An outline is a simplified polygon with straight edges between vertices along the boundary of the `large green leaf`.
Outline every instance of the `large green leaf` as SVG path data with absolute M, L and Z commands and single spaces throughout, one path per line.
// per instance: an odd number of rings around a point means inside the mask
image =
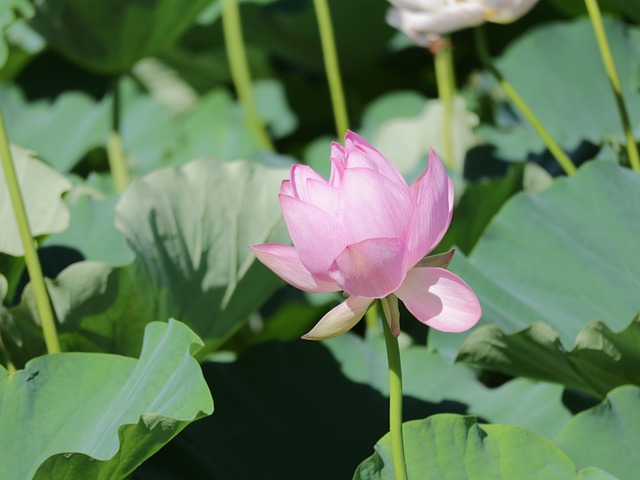
M 640 444 L 640 388 L 633 386 L 625 386 L 613 390 L 602 403 L 575 416 L 564 428 L 554 441 L 576 464 L 578 468 L 591 465 L 604 469 L 622 479 L 635 479 L 640 468 L 640 457 L 637 452 Z
M 70 182 L 45 164 L 35 158 L 33 152 L 13 146 L 12 151 L 14 165 L 31 230 L 34 237 L 64 230 L 69 225 L 69 213 L 62 199 L 62 194 L 71 188 Z M 22 256 L 24 252 L 17 225 L 4 173 L 0 177 L 0 223 L 2 230 L 0 237 L 0 251 L 14 256 Z
M 610 162 L 598 161 L 583 166 L 574 177 L 556 180 L 550 188 L 538 194 L 520 194 L 511 199 L 496 216 L 468 258 L 457 254 L 450 267 L 473 288 L 480 300 L 483 310 L 482 324 L 496 324 L 508 333 L 523 329 L 538 321 L 545 321 L 558 331 L 560 342 L 569 347 L 588 321 L 599 318 L 615 331 L 624 328 L 640 309 L 640 297 L 637 293 L 640 282 L 640 258 L 637 254 L 637 239 L 640 235 L 640 175 Z M 431 332 L 430 341 L 434 348 L 456 352 L 465 335 Z
M 246 322 L 250 313 L 261 306 L 283 282 L 256 260 L 248 247 L 249 243 L 284 242 L 288 240 L 277 198 L 280 183 L 288 174 L 287 170 L 269 168 L 243 161 L 224 163 L 208 160 L 198 160 L 178 169 L 164 169 L 137 180 L 124 192 L 117 207 L 117 224 L 137 258 L 130 266 L 115 268 L 92 262 L 83 262 L 68 266 L 49 287 L 56 316 L 60 323 L 61 340 L 68 350 L 104 351 L 133 355 L 137 353 L 144 325 L 153 319 L 175 317 L 188 324 L 206 343 L 201 355 L 218 347 Z M 36 317 L 29 286 L 20 305 L 8 311 L 23 336 L 31 335 Z M 31 350 L 33 342 L 15 346 L 14 356 L 30 358 L 38 352 Z
M 614 333 L 601 321 L 591 321 L 578 335 L 574 349 L 570 351 L 564 348 L 558 337 L 558 333 L 551 327 L 543 323 L 536 323 L 523 331 L 507 335 L 497 326 L 484 326 L 474 331 L 463 344 L 458 355 L 458 360 L 476 365 L 489 370 L 498 371 L 511 375 L 520 376 L 559 383 L 571 388 L 582 390 L 597 396 L 603 397 L 611 390 L 618 386 L 629 384 L 640 385 L 640 372 L 637 368 L 640 362 L 640 315 L 637 315 L 628 327 L 618 333 Z
M 256 164 L 242 161 L 223 163 L 200 159 L 180 169 L 168 169 L 153 173 L 135 182 L 123 195 L 117 207 L 117 226 L 124 234 L 137 259 L 132 268 L 137 283 L 154 287 L 158 296 L 153 300 L 156 304 L 187 323 L 203 338 L 221 341 L 244 321 L 250 312 L 267 299 L 281 282 L 256 260 L 248 245 L 270 241 L 285 243 L 288 239 L 277 198 L 278 186 L 288 174 L 288 170 L 267 168 Z
M 194 23 L 201 11 L 209 4 L 211 0 L 196 0 L 185 3 L 180 0 L 154 0 L 148 1 L 112 0 L 108 2 L 94 2 L 90 0 L 50 0 L 36 3 L 36 15 L 31 21 L 32 26 L 44 37 L 51 46 L 73 61 L 86 68 L 101 73 L 114 74 L 127 72 L 137 60 L 160 52 L 174 43 L 177 38 Z
M 478 425 L 476 417 L 445 414 L 440 414 L 426 419 L 403 423 L 403 432 L 408 475 L 412 478 L 426 478 L 426 471 L 430 480 L 477 480 L 520 479 L 524 480 L 545 479 L 566 480 L 570 479 L 611 480 L 616 478 L 600 469 L 590 468 L 577 472 L 576 467 L 567 455 L 549 441 L 523 429 L 507 425 Z M 353 480 L 391 480 L 395 478 L 391 453 L 391 441 L 388 433 L 376 445 L 374 455 L 363 462 L 358 468 Z
M 0 367 L 0 395 L 3 399 L 0 415 L 0 459 L 5 477 L 17 480 L 34 478 L 97 479 L 123 479 L 192 421 L 212 413 L 214 404 L 199 367 L 192 355 L 202 344 L 199 338 L 180 322 L 172 320 L 168 324 L 155 322 L 148 325 L 140 359 L 101 354 L 65 353 L 40 357 L 29 362 L 24 369 L 11 374 Z
M 482 384 L 473 370 L 462 364 L 450 364 L 437 353 L 428 351 L 422 346 L 411 346 L 401 350 L 403 374 L 403 392 L 407 396 L 427 402 L 463 406 L 464 412 L 476 414 L 493 423 L 507 423 L 526 428 L 549 438 L 553 437 L 571 416 L 561 402 L 563 388 L 521 379 L 511 381 L 497 388 L 489 388 Z M 382 337 L 372 337 L 365 340 L 350 333 L 324 342 L 341 366 L 345 375 L 353 381 L 371 386 L 385 396 L 389 396 L 389 383 L 385 345 Z
M 600 55 L 592 27 L 588 18 L 583 17 L 571 22 L 560 22 L 543 25 L 522 36 L 510 45 L 498 62 L 498 67 L 551 134 L 566 150 L 573 150 L 584 140 L 597 144 L 607 141 L 625 143 L 619 112 Z M 639 126 L 640 96 L 637 91 L 638 70 L 640 66 L 639 31 L 628 27 L 622 21 L 606 20 L 605 24 L 606 32 L 622 85 L 623 92 L 633 126 Z M 517 129 L 510 129 L 510 135 L 506 137 L 485 130 L 485 139 L 496 143 L 501 154 L 507 159 L 523 160 L 531 150 L 539 152 L 544 149 L 544 144 L 527 123 L 523 121 Z M 528 137 L 527 141 L 512 142 L 508 139 L 518 129 L 522 129 L 518 135 Z

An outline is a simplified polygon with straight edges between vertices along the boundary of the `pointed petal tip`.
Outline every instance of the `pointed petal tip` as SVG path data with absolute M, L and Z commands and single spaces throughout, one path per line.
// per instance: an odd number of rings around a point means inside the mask
M 373 299 L 361 297 L 352 296 L 331 310 L 307 333 L 300 338 L 306 340 L 323 340 L 333 338 L 343 334 L 350 330 L 361 320 Z

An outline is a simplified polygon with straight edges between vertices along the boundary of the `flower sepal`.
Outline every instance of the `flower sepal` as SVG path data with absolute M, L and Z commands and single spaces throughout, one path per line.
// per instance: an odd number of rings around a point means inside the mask
M 446 269 L 450 263 L 452 259 L 455 252 L 455 248 L 449 251 L 444 253 L 433 255 L 428 255 L 423 258 L 414 266 L 418 268 L 429 267 L 436 267 Z

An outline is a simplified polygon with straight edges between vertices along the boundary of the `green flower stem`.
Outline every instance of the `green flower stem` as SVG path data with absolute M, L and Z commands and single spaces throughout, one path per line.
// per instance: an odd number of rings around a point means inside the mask
M 0 109 L 0 156 L 10 197 L 24 250 L 25 262 L 32 286 L 39 318 L 42 326 L 45 343 L 48 353 L 57 353 L 61 351 L 55 325 L 54 318 L 35 244 L 27 218 L 26 212 L 11 154 L 3 117 Z
M 379 332 L 378 319 L 379 313 L 376 301 L 374 302 L 365 314 L 365 321 L 366 329 L 367 333 L 373 334 L 377 334 Z
M 392 455 L 396 480 L 408 480 L 405 458 L 402 425 L 402 380 L 401 361 L 398 340 L 392 333 L 389 325 L 390 319 L 388 318 L 382 321 L 384 331 L 387 353 L 389 369 L 390 389 L 390 428 L 392 447 Z M 386 297 L 381 300 L 386 316 L 391 310 L 388 304 L 385 309 Z
M 258 114 L 253 94 L 250 73 L 244 43 L 239 8 L 236 0 L 222 0 L 222 14 L 223 30 L 226 48 L 232 79 L 240 102 L 246 116 L 249 128 L 258 144 L 263 150 L 271 152 L 276 151 L 263 123 Z
M 522 113 L 543 140 L 549 150 L 554 156 L 567 175 L 572 175 L 576 172 L 576 168 L 571 160 L 553 138 L 524 101 L 507 81 L 491 61 L 483 31 L 480 26 L 475 29 L 475 41 L 480 59 L 488 70 L 490 70 L 504 91 L 512 102 Z
M 336 127 L 338 138 L 343 138 L 347 131 L 348 127 L 348 118 L 335 43 L 333 29 L 327 0 L 314 0 L 314 4 L 321 38 L 325 67 L 329 84 Z
M 444 160 L 445 165 L 453 170 L 455 166 L 453 135 L 453 120 L 455 89 L 455 80 L 453 74 L 453 68 L 452 51 L 450 43 L 447 39 L 443 39 L 439 43 L 434 52 L 435 60 L 435 68 L 438 92 L 439 98 L 443 106 L 443 138 Z
M 124 191 L 129 183 L 129 178 L 126 166 L 124 152 L 120 132 L 120 120 L 121 102 L 119 84 L 119 78 L 115 78 L 112 85 L 113 104 L 112 107 L 112 125 L 107 144 L 107 153 L 110 169 L 112 175 L 116 190 L 120 192 Z
M 607 39 L 601 14 L 597 0 L 585 0 L 586 5 L 591 21 L 604 65 L 612 87 L 614 92 L 615 99 L 620 113 L 621 119 L 625 132 L 628 156 L 631 166 L 634 170 L 640 170 L 640 157 L 638 151 L 624 99 L 620 82 L 613 57 Z

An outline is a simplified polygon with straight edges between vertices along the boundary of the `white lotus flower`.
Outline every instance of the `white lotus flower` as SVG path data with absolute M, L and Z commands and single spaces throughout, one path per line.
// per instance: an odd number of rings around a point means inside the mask
M 538 0 L 389 0 L 393 7 L 388 11 L 387 19 L 388 23 L 404 32 L 415 43 L 422 46 L 427 46 L 442 35 L 458 30 L 479 25 L 487 21 L 497 23 L 509 23 L 516 20 L 531 10 Z

